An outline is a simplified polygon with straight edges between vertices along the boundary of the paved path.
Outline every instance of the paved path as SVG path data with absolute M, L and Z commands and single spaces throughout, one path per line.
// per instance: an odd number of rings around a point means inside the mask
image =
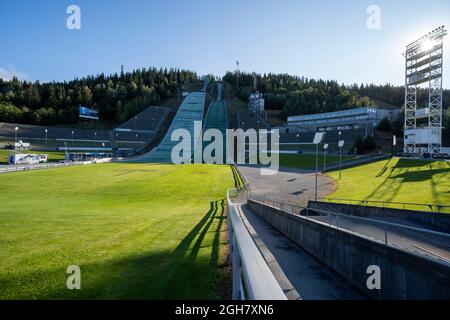
M 245 175 L 251 184 L 252 196 L 257 197 L 266 197 L 273 200 L 289 202 L 302 206 L 306 206 L 309 199 L 314 199 L 315 194 L 315 173 L 308 170 L 303 170 L 287 168 L 280 168 L 279 172 L 272 176 L 264 176 L 260 174 L 260 169 L 255 166 L 239 166 L 240 171 Z M 319 199 L 328 195 L 334 191 L 335 185 L 332 179 L 325 175 L 319 174 L 318 179 Z
M 306 207 L 309 199 L 314 199 L 315 179 L 315 173 L 307 170 L 283 168 L 274 176 L 261 176 L 259 168 L 253 166 L 240 166 L 239 168 L 251 183 L 251 194 L 254 199 L 262 198 L 295 204 L 301 206 Z M 389 243 L 400 247 L 445 263 L 450 263 L 450 238 L 442 237 L 405 230 L 397 228 L 390 228 L 388 234 L 388 239 Z M 365 236 L 374 239 L 381 241 L 385 241 L 384 226 L 373 222 L 360 221 L 349 216 L 339 218 L 339 227 Z M 323 175 L 319 175 L 318 183 L 319 189 L 319 199 L 328 195 L 334 190 L 335 186 L 333 180 L 327 176 Z M 431 226 L 412 222 L 411 220 L 406 219 L 400 218 L 373 218 L 382 221 L 432 230 Z M 316 220 L 329 223 L 330 218 L 326 216 L 315 217 Z M 331 223 L 335 225 L 335 219 Z
M 389 227 L 387 233 L 388 243 L 418 254 L 426 256 L 435 260 L 442 261 L 450 266 L 450 237 L 446 237 L 413 231 L 395 227 Z M 348 230 L 365 236 L 374 239 L 385 242 L 385 237 L 384 228 L 379 224 L 375 222 L 358 220 L 349 216 L 340 216 L 338 224 L 339 228 Z M 330 221 L 330 216 L 311 216 L 311 218 L 328 224 Z M 423 227 L 423 225 L 415 225 L 406 220 L 394 219 L 392 222 L 417 227 Z M 389 218 L 379 218 L 375 220 L 391 222 Z M 334 226 L 336 225 L 336 220 L 333 216 L 330 223 Z
M 248 230 L 276 278 L 289 300 L 354 300 L 364 299 L 366 298 L 347 281 L 342 278 L 328 267 L 317 260 L 288 238 L 268 224 L 260 217 L 256 214 L 247 205 L 241 206 L 241 215 Z

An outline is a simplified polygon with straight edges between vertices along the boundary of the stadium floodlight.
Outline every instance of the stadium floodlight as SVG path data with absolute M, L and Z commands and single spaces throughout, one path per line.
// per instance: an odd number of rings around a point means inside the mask
M 315 183 L 315 201 L 319 200 L 318 199 L 318 159 L 319 149 L 318 147 L 320 143 L 322 143 L 325 137 L 325 132 L 316 132 L 312 143 L 316 145 L 316 164 Z
M 422 43 L 421 48 L 424 51 L 430 51 L 433 47 L 433 43 L 432 41 L 428 39 L 427 41 L 426 39 L 426 41 Z
M 325 132 L 316 132 L 314 137 L 313 144 L 316 144 L 317 145 L 323 142 L 325 136 Z
M 443 39 L 447 32 L 444 26 L 437 28 L 415 41 L 406 46 L 406 50 L 403 54 L 405 58 L 405 111 L 404 134 L 404 153 L 439 153 L 442 146 L 442 82 L 443 60 Z M 417 89 L 419 85 L 424 85 L 428 87 L 428 107 L 417 109 Z
M 48 129 L 45 129 L 45 146 L 47 150 L 47 143 L 48 139 L 47 141 L 48 137 Z

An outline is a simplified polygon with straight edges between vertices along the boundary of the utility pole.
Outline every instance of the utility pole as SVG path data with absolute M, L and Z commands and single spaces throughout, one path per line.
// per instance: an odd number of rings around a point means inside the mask
M 236 63 L 237 67 L 236 76 L 236 88 L 238 91 L 239 87 L 239 71 L 240 73 L 239 68 L 239 62 L 237 59 Z

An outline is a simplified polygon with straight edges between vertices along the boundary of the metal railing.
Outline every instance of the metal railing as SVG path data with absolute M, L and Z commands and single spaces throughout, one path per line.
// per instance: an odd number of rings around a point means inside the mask
M 367 206 L 370 204 L 377 204 L 384 208 L 394 208 L 392 209 L 399 208 L 405 210 L 409 207 L 417 208 L 420 207 L 429 209 L 432 212 L 441 212 L 442 208 L 450 211 L 450 205 L 432 204 L 417 203 L 403 202 L 394 202 L 374 200 L 365 200 L 353 199 L 331 198 L 328 197 L 323 199 L 325 200 L 333 202 L 339 201 L 336 203 L 342 202 L 350 204 L 360 205 Z M 436 207 L 437 211 L 432 210 Z
M 250 235 L 240 215 L 240 206 L 248 195 L 248 189 L 242 188 L 237 189 L 231 189 L 227 191 L 227 212 L 229 231 L 230 252 L 232 263 L 232 300 L 288 300 Z
M 41 164 L 25 165 L 12 165 L 1 167 L 0 168 L 0 174 L 28 171 L 35 170 L 39 170 L 57 168 L 73 166 L 93 164 L 100 163 L 104 162 L 99 160 L 98 161 L 92 160 L 94 161 L 80 161 L 72 162 L 50 163 Z
M 450 265 L 450 259 L 438 253 L 408 241 L 399 241 L 399 237 L 406 237 L 410 236 L 427 241 L 433 241 L 437 244 L 448 243 L 450 246 L 450 234 L 410 226 L 401 224 L 356 216 L 325 210 L 308 208 L 285 202 L 251 196 L 249 200 L 270 206 L 285 212 L 297 215 L 302 218 L 334 228 L 338 230 L 346 231 L 359 236 L 393 247 L 406 251 L 410 253 L 416 254 L 440 261 Z M 356 221 L 365 223 L 379 228 L 366 228 L 364 232 L 359 231 L 351 221 Z

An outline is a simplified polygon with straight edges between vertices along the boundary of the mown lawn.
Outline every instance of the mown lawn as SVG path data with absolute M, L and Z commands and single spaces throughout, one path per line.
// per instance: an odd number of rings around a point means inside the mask
M 0 299 L 204 299 L 225 298 L 219 294 L 224 282 L 225 224 L 224 200 L 227 188 L 235 186 L 231 166 L 197 165 L 177 166 L 173 165 L 117 164 L 83 166 L 0 175 Z M 66 270 L 69 265 L 78 265 L 81 269 L 81 290 L 67 290 L 66 285 L 67 277 Z
M 362 200 L 376 200 L 392 202 L 403 202 L 448 205 L 450 205 L 450 162 L 439 161 L 435 162 L 408 159 L 392 158 L 394 159 L 380 161 L 369 164 L 343 170 L 341 180 L 339 180 L 339 172 L 335 171 L 328 174 L 337 181 L 337 190 L 329 197 L 336 198 Z M 422 210 L 426 210 L 426 207 L 406 206 L 409 209 Z M 396 205 L 392 207 L 404 207 Z M 449 208 L 445 211 L 450 212 Z
M 279 167 L 287 167 L 300 169 L 311 170 L 316 168 L 316 155 L 306 154 L 279 154 Z M 333 164 L 338 163 L 340 159 L 339 155 L 326 155 L 326 166 Z M 319 170 L 322 170 L 324 163 L 324 158 L 323 153 L 320 153 L 318 159 Z M 261 163 L 260 157 L 256 161 L 256 155 L 251 155 L 248 161 L 252 163 Z M 352 158 L 355 156 L 342 155 L 342 161 L 344 161 Z M 273 156 L 272 157 L 272 161 L 274 161 Z
M 280 166 L 285 167 L 289 167 L 303 169 L 316 169 L 316 156 L 307 154 L 280 154 Z M 340 157 L 335 155 L 327 155 L 325 160 L 327 165 L 339 162 Z M 324 161 L 323 153 L 320 153 L 318 158 L 319 162 L 319 166 L 320 170 L 323 167 Z M 352 158 L 353 156 L 342 155 L 342 161 L 347 160 Z

